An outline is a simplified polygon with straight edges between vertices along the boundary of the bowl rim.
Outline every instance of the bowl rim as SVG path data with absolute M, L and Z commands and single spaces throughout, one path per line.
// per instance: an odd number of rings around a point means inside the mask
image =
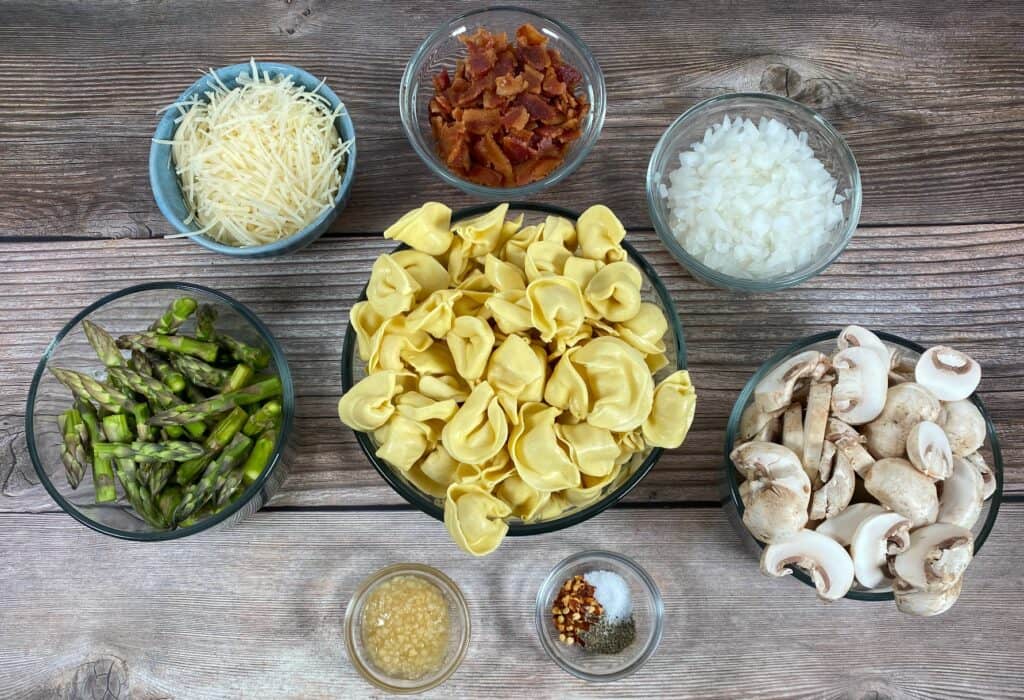
M 741 519 L 744 509 L 738 490 L 737 471 L 730 457 L 743 411 L 751 399 L 757 383 L 772 369 L 785 359 L 813 345 L 837 338 L 843 329 L 835 329 L 801 338 L 776 352 L 759 367 L 745 384 L 734 404 L 729 416 L 725 433 L 722 468 L 724 481 L 728 487 L 727 501 L 725 505 L 735 508 L 738 515 L 737 527 L 743 527 Z M 975 391 L 969 398 L 982 414 L 986 425 L 986 435 L 992 456 L 991 466 L 996 478 L 996 488 L 989 500 L 989 508 L 984 522 L 974 541 L 974 557 L 978 554 L 994 526 L 1003 496 L 1003 461 L 995 426 L 980 396 Z M 844 597 L 851 600 L 866 601 L 894 600 L 893 591 L 872 591 L 851 589 Z M 925 351 L 926 347 L 895 334 L 883 331 L 872 330 L 883 341 L 920 353 Z M 792 567 L 793 576 L 809 587 L 816 587 L 810 577 L 802 570 Z M 762 551 L 766 545 L 746 531 L 742 536 L 749 536 Z
M 409 562 L 388 565 L 372 573 L 361 580 L 352 594 L 346 607 L 343 623 L 343 634 L 347 653 L 351 664 L 366 681 L 393 694 L 416 694 L 437 687 L 449 679 L 460 667 L 467 653 L 472 634 L 472 618 L 466 598 L 458 584 L 441 570 L 425 564 Z M 426 579 L 444 590 L 450 600 L 454 601 L 457 615 L 460 619 L 463 633 L 459 641 L 458 650 L 447 667 L 423 684 L 407 687 L 397 686 L 390 683 L 367 664 L 362 663 L 356 651 L 355 635 L 362 622 L 355 619 L 356 610 L 369 593 L 385 580 L 400 575 L 411 575 Z
M 553 567 L 538 589 L 535 606 L 535 628 L 542 647 L 550 658 L 561 668 L 572 675 L 590 682 L 611 682 L 632 674 L 645 664 L 657 650 L 664 633 L 664 602 L 660 589 L 648 572 L 630 557 L 611 551 L 593 549 L 583 551 L 566 557 Z M 549 621 L 548 595 L 563 582 L 568 570 L 586 563 L 603 563 L 609 561 L 628 569 L 639 579 L 650 595 L 652 604 L 654 630 L 644 650 L 632 663 L 615 672 L 600 674 L 590 673 L 570 664 L 558 654 L 544 630 Z
M 607 105 L 607 93 L 604 75 L 592 51 L 576 32 L 561 22 L 541 12 L 513 5 L 497 5 L 467 11 L 447 20 L 431 33 L 416 50 L 407 63 L 400 82 L 399 99 L 400 118 L 407 138 L 414 150 L 430 171 L 448 184 L 470 194 L 486 200 L 504 200 L 528 197 L 562 181 L 576 170 L 591 152 L 599 137 L 605 121 Z M 453 25 L 469 19 L 495 12 L 519 12 L 555 26 L 569 44 L 573 45 L 585 60 L 584 73 L 594 97 L 590 106 L 591 119 L 589 128 L 581 134 L 575 154 L 544 178 L 521 186 L 511 187 L 487 187 L 456 176 L 441 163 L 434 149 L 421 138 L 413 107 L 412 87 L 416 82 L 416 75 L 432 47 L 449 34 Z
M 308 85 L 320 85 L 316 92 L 325 98 L 334 109 L 341 106 L 342 110 L 335 119 L 335 127 L 342 141 L 352 141 L 346 155 L 345 171 L 332 205 L 304 228 L 283 239 L 258 246 L 238 247 L 220 243 L 202 234 L 185 237 L 210 250 L 236 257 L 259 257 L 286 252 L 318 238 L 317 229 L 326 226 L 340 213 L 353 185 L 356 167 L 357 143 L 355 128 L 348 110 L 334 91 L 327 85 L 326 78 L 321 80 L 304 70 L 292 65 L 278 62 L 254 61 L 258 72 L 267 71 L 282 76 L 290 76 L 308 91 L 313 91 Z M 178 179 L 174 172 L 169 145 L 157 143 L 157 139 L 172 140 L 177 128 L 175 121 L 179 115 L 173 106 L 203 93 L 213 85 L 213 77 L 207 71 L 181 93 L 164 111 L 151 138 L 148 165 L 151 192 L 158 207 L 166 220 L 180 233 L 190 233 L 195 230 L 174 215 L 167 200 L 170 194 L 160 183 L 159 173 L 170 169 L 177 183 Z M 224 80 L 229 73 L 236 73 L 232 80 L 251 67 L 253 62 L 228 65 L 212 70 L 217 79 Z
M 603 498 L 583 508 L 571 511 L 567 516 L 537 523 L 524 523 L 518 520 L 509 521 L 508 536 L 512 537 L 545 534 L 576 525 L 593 517 L 620 501 L 646 476 L 664 452 L 664 448 L 654 447 L 630 477 Z M 374 454 L 376 449 L 367 433 L 353 431 L 364 454 L 383 479 L 410 504 L 437 520 L 444 522 L 444 510 L 434 500 L 401 479 Z M 686 347 L 682 324 L 671 296 L 653 267 L 629 242 L 623 239 L 622 244 L 633 263 L 637 265 L 650 283 L 670 318 L 667 319 L 677 347 L 676 370 L 687 369 Z M 345 333 L 341 361 L 342 392 L 350 390 L 354 385 L 353 367 L 355 362 L 356 336 L 350 320 Z M 520 211 L 559 216 L 576 221 L 580 214 L 566 208 L 545 204 L 525 202 L 509 202 L 509 211 Z M 451 219 L 452 223 L 493 210 L 494 204 L 477 204 L 454 212 Z M 353 304 L 366 300 L 366 284 Z M 403 243 L 390 252 L 406 248 Z
M 845 251 L 858 227 L 862 205 L 862 185 L 859 168 L 852 150 L 843 135 L 817 111 L 792 99 L 767 93 L 747 92 L 736 92 L 715 96 L 701 101 L 687 109 L 668 126 L 659 139 L 649 159 L 646 173 L 645 190 L 649 215 L 656 232 L 673 257 L 697 277 L 725 289 L 742 292 L 772 292 L 799 285 L 823 272 Z M 743 100 L 759 103 L 770 108 L 783 107 L 793 110 L 826 131 L 839 144 L 839 154 L 851 173 L 851 197 L 850 214 L 841 237 L 832 251 L 813 265 L 775 278 L 764 280 L 731 276 L 709 267 L 690 255 L 674 236 L 669 223 L 662 214 L 659 205 L 662 198 L 658 190 L 663 176 L 654 168 L 662 155 L 668 151 L 670 142 L 678 129 L 710 108 L 726 103 Z
M 48 493 L 62 510 L 79 522 L 98 532 L 124 540 L 146 542 L 167 541 L 181 539 L 214 527 L 226 521 L 249 504 L 262 490 L 282 461 L 284 448 L 292 430 L 294 419 L 294 387 L 287 361 L 283 351 L 270 331 L 251 310 L 233 298 L 219 291 L 194 283 L 175 281 L 159 281 L 135 285 L 109 293 L 85 307 L 66 323 L 46 347 L 38 363 L 31 382 L 25 409 L 26 439 L 29 455 L 36 473 Z M 209 295 L 235 310 L 255 328 L 271 352 L 282 384 L 282 421 L 270 463 L 263 471 L 258 479 L 248 486 L 230 505 L 219 512 L 188 527 L 171 530 L 129 531 L 118 529 L 96 521 L 81 512 L 61 495 L 44 468 L 35 443 L 34 407 L 40 384 L 52 353 L 64 338 L 92 313 L 110 303 L 140 292 L 171 290 Z

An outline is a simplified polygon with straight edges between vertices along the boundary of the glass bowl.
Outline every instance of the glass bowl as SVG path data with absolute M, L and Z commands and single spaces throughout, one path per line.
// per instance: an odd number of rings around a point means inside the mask
M 354 180 L 356 161 L 356 145 L 354 125 L 347 111 L 343 110 L 334 121 L 342 142 L 352 141 L 346 155 L 345 168 L 333 205 L 302 229 L 283 239 L 265 245 L 240 247 L 221 243 L 204 235 L 193 235 L 188 237 L 206 249 L 236 257 L 270 257 L 294 252 L 313 242 L 321 236 L 347 204 Z M 149 177 L 154 198 L 162 214 L 179 233 L 188 234 L 200 228 L 194 223 L 185 224 L 189 214 L 183 198 L 179 179 L 174 166 L 171 146 L 166 142 L 173 139 L 179 116 L 178 110 L 172 108 L 165 111 L 155 131 L 149 154 Z M 291 77 L 294 83 L 325 98 L 333 110 L 343 105 L 341 100 L 327 85 L 306 71 L 286 64 L 267 62 L 255 62 L 260 75 L 267 71 L 272 77 L 283 76 Z M 251 63 L 241 63 L 217 69 L 214 73 L 217 79 L 207 73 L 195 82 L 178 97 L 176 103 L 182 103 L 213 89 L 218 81 L 230 89 L 236 87 L 239 75 L 251 74 Z
M 734 405 L 727 424 L 722 475 L 720 482 L 721 496 L 728 516 L 750 552 L 759 558 L 764 545 L 749 533 L 742 521 L 744 506 L 740 497 L 738 473 L 729 456 L 737 440 L 742 413 L 753 400 L 755 387 L 763 377 L 782 361 L 804 350 L 818 350 L 828 355 L 836 349 L 836 339 L 841 330 L 833 330 L 804 338 L 777 352 L 758 369 L 746 384 Z M 987 439 L 981 451 L 995 475 L 996 487 L 992 496 L 984 502 L 981 514 L 973 529 L 975 539 L 974 550 L 976 554 L 980 551 L 995 523 L 1003 493 L 1003 462 L 996 430 L 980 397 L 975 393 L 970 398 L 985 419 Z M 927 348 L 891 333 L 874 331 L 887 345 L 898 348 L 905 356 L 915 359 Z M 867 589 L 856 583 L 845 597 L 853 600 L 872 601 L 894 600 L 891 588 Z M 794 568 L 794 576 L 813 589 L 814 585 L 807 573 Z
M 672 255 L 698 279 L 714 286 L 740 292 L 767 292 L 795 286 L 822 272 L 842 253 L 856 230 L 861 210 L 861 184 L 858 166 L 850 149 L 838 131 L 815 111 L 793 100 L 771 95 L 754 93 L 725 94 L 700 102 L 685 112 L 673 122 L 661 137 L 650 158 L 646 179 L 646 193 L 650 217 L 659 236 Z M 833 229 L 829 240 L 806 265 L 788 274 L 766 279 L 757 279 L 732 276 L 708 267 L 687 252 L 672 231 L 673 216 L 666 198 L 662 196 L 661 188 L 668 184 L 668 174 L 679 166 L 679 155 L 701 140 L 706 130 L 722 121 L 726 116 L 748 118 L 756 123 L 761 117 L 774 118 L 797 133 L 806 132 L 809 146 L 837 183 L 837 193 L 845 197 L 842 206 L 843 220 Z
M 351 663 L 365 679 L 383 690 L 397 694 L 408 694 L 419 693 L 435 687 L 447 680 L 457 669 L 466 655 L 471 635 L 471 619 L 466 601 L 459 587 L 448 577 L 437 569 L 419 564 L 406 563 L 388 566 L 376 572 L 362 582 L 352 596 L 346 610 L 344 620 L 344 635 L 346 647 Z M 444 663 L 437 671 L 414 681 L 391 677 L 379 670 L 368 657 L 363 642 L 361 625 L 364 607 L 370 594 L 382 583 L 390 579 L 403 575 L 419 577 L 435 585 L 443 594 L 448 604 L 451 635 Z
M 105 296 L 81 311 L 65 325 L 44 351 L 33 377 L 26 406 L 26 432 L 29 455 L 41 483 L 59 506 L 78 521 L 101 533 L 128 540 L 155 541 L 181 539 L 218 526 L 233 524 L 258 510 L 279 488 L 285 477 L 285 466 L 294 413 L 294 388 L 284 353 L 265 325 L 245 306 L 221 292 L 194 284 L 178 282 L 157 282 L 133 286 Z M 144 329 L 165 310 L 169 303 L 183 294 L 216 307 L 218 315 L 217 327 L 247 343 L 266 347 L 273 357 L 269 369 L 280 377 L 283 387 L 281 400 L 283 407 L 281 426 L 272 458 L 258 479 L 224 509 L 187 527 L 171 530 L 156 529 L 137 516 L 123 496 L 114 502 L 97 504 L 91 475 L 87 474 L 77 489 L 71 490 L 60 457 L 62 440 L 56 417 L 71 405 L 71 393 L 46 370 L 49 364 L 82 372 L 97 378 L 104 376 L 105 369 L 85 337 L 81 322 L 88 318 L 115 336 Z M 181 329 L 189 334 L 195 323 L 191 318 Z
M 573 31 L 561 23 L 538 12 L 512 6 L 498 6 L 464 13 L 443 24 L 428 37 L 408 62 L 400 84 L 399 104 L 402 123 L 411 145 L 432 172 L 449 184 L 479 198 L 491 200 L 506 200 L 529 197 L 564 179 L 580 165 L 596 143 L 604 122 L 606 107 L 606 94 L 603 74 L 591 51 Z M 505 31 L 513 38 L 517 27 L 529 22 L 548 37 L 548 46 L 559 51 L 567 63 L 577 68 L 583 77 L 578 88 L 588 99 L 590 107 L 581 129 L 581 135 L 570 147 L 562 164 L 543 179 L 518 187 L 488 187 L 471 182 L 451 172 L 438 155 L 429 121 L 428 106 L 434 94 L 433 78 L 443 67 L 453 72 L 457 59 L 465 54 L 465 46 L 458 38 L 481 27 L 494 31 Z
M 663 630 L 664 606 L 660 591 L 651 577 L 635 561 L 616 553 L 595 550 L 584 552 L 568 557 L 557 565 L 543 582 L 537 594 L 535 619 L 538 637 L 548 656 L 567 672 L 587 681 L 604 682 L 617 680 L 635 672 L 653 655 L 661 639 Z M 630 646 L 617 654 L 588 654 L 577 645 L 568 645 L 559 641 L 559 635 L 553 624 L 551 610 L 560 587 L 567 579 L 595 571 L 611 571 L 621 576 L 629 586 L 637 637 Z
M 633 489 L 661 457 L 663 448 L 655 448 L 645 454 L 639 453 L 625 466 L 619 479 L 608 486 L 603 497 L 587 506 L 568 509 L 555 518 L 525 522 L 514 519 L 509 521 L 508 536 L 523 536 L 549 533 L 586 521 L 619 501 Z M 629 256 L 630 261 L 640 269 L 643 279 L 641 293 L 643 300 L 657 304 L 662 310 L 669 324 L 669 331 L 664 338 L 669 364 L 654 375 L 657 382 L 678 369 L 686 369 L 686 349 L 682 326 L 669 293 L 650 264 L 627 240 L 621 242 Z M 357 442 L 369 461 L 391 487 L 408 502 L 439 521 L 444 519 L 443 500 L 434 498 L 409 481 L 402 473 L 374 455 L 378 446 L 371 434 L 356 431 Z M 350 323 L 345 334 L 341 366 L 343 393 L 347 391 L 366 375 L 365 364 L 358 357 L 356 335 Z M 506 217 L 511 218 L 522 212 L 525 216 L 524 225 L 528 225 L 551 214 L 576 221 L 579 215 L 571 210 L 549 205 L 511 202 Z M 452 223 L 479 215 L 493 209 L 492 205 L 486 204 L 463 209 L 453 214 Z M 356 301 L 366 300 L 366 286 Z M 404 249 L 405 245 L 399 245 L 395 250 Z

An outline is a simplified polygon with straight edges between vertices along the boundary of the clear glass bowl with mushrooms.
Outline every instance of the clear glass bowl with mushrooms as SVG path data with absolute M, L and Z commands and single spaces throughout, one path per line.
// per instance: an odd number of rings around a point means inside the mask
M 860 600 L 893 600 L 902 612 L 924 616 L 940 614 L 954 605 L 960 593 L 966 570 L 993 527 L 1002 497 L 1003 469 L 997 436 L 981 399 L 974 393 L 982 375 L 979 365 L 966 354 L 945 346 L 926 348 L 894 335 L 852 326 L 802 339 L 771 357 L 749 380 L 732 410 L 727 429 L 722 487 L 730 518 L 747 542 L 759 550 L 762 572 L 773 577 L 792 573 L 828 601 L 844 597 Z

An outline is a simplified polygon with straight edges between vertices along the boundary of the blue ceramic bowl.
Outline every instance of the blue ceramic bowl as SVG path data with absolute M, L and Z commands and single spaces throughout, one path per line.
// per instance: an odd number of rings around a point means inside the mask
M 192 240 L 208 249 L 229 255 L 243 257 L 269 257 L 293 252 L 318 239 L 347 204 L 354 178 L 356 159 L 355 130 L 347 111 L 341 111 L 336 120 L 336 128 L 342 140 L 352 142 L 347 154 L 344 174 L 332 208 L 323 213 L 305 228 L 282 240 L 262 246 L 237 247 L 220 243 L 202 235 L 191 236 Z M 168 109 L 157 126 L 149 157 L 149 171 L 151 186 L 156 203 L 167 220 L 181 233 L 189 233 L 199 228 L 193 224 L 185 224 L 188 214 L 172 159 L 171 147 L 156 140 L 172 140 L 176 127 L 175 120 L 179 114 L 176 109 Z M 257 61 L 256 66 L 260 73 L 269 72 L 271 76 L 291 76 L 294 82 L 311 92 L 316 91 L 328 100 L 333 109 L 342 104 L 337 95 L 318 79 L 301 69 L 285 64 Z M 242 63 L 215 70 L 216 75 L 229 89 L 236 87 L 238 76 L 251 72 L 251 63 Z M 176 99 L 180 103 L 211 90 L 215 83 L 211 75 L 207 74 L 194 83 Z

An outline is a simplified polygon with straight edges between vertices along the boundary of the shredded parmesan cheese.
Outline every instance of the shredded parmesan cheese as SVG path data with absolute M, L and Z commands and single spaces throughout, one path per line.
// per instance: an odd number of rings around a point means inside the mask
M 174 105 L 181 115 L 171 144 L 173 159 L 189 215 L 186 224 L 195 223 L 200 229 L 187 235 L 205 235 L 219 242 L 240 247 L 269 244 L 297 233 L 331 207 L 339 189 L 351 142 L 342 142 L 334 123 L 343 106 L 333 110 L 326 98 L 319 94 L 319 87 L 311 92 L 293 82 L 290 76 L 271 78 L 267 72 L 260 74 L 253 59 L 251 75 L 239 75 L 235 89 L 229 89 L 215 76 L 217 85 L 202 96 Z

